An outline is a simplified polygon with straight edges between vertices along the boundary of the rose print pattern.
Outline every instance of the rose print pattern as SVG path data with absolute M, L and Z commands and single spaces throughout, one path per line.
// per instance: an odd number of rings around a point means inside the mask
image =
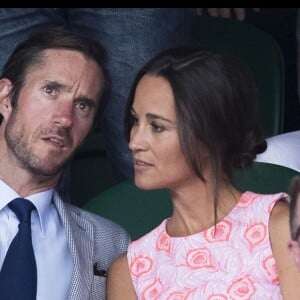
M 279 283 L 278 271 L 277 270 L 274 257 L 271 255 L 267 257 L 266 257 L 263 262 L 263 267 L 266 271 L 270 277 L 273 283 Z
M 242 300 L 247 300 L 251 299 L 255 292 L 255 287 L 253 282 L 250 277 L 250 275 L 248 275 L 243 278 L 238 279 L 232 283 L 232 284 L 228 289 L 228 294 L 230 295 L 231 299 Z
M 211 261 L 211 255 L 210 251 L 206 248 L 198 248 L 200 249 L 195 249 L 188 251 L 186 258 L 186 264 L 193 269 L 194 268 L 212 268 L 214 267 Z
M 135 258 L 130 265 L 130 268 L 131 272 L 133 275 L 138 277 L 147 272 L 152 268 L 153 262 L 149 257 L 141 256 L 139 256 Z
M 185 291 L 181 292 L 177 291 L 179 292 L 174 292 L 170 294 L 167 298 L 167 300 L 187 300 L 188 298 L 195 289 L 185 289 Z
M 251 204 L 256 200 L 258 195 L 253 193 L 244 193 L 240 200 L 237 204 L 237 207 L 247 207 Z
M 169 237 L 166 232 L 162 232 L 159 237 L 157 241 L 156 248 L 157 246 L 157 250 L 161 250 L 164 251 L 169 254 L 170 250 L 170 241 Z
M 145 300 L 159 300 L 160 298 L 159 299 L 162 289 L 162 285 L 159 279 L 158 278 L 155 282 L 148 287 L 147 287 L 143 293 L 142 299 Z
M 252 252 L 254 248 L 260 244 L 265 238 L 267 233 L 267 225 L 262 223 L 256 223 L 258 224 L 253 224 L 248 227 L 247 228 L 245 234 L 245 239 L 248 241 L 251 252 Z
M 184 237 L 170 237 L 166 230 L 167 219 L 146 235 L 129 245 L 127 256 L 129 264 L 129 270 L 138 299 L 147 300 L 193 300 L 197 299 L 214 300 L 247 300 L 268 299 L 277 300 L 282 300 L 279 287 L 278 274 L 270 243 L 268 226 L 270 215 L 275 203 L 283 198 L 287 198 L 287 194 L 281 193 L 270 195 L 262 195 L 249 192 L 245 192 L 238 203 L 226 217 L 215 225 L 204 231 Z
M 211 228 L 204 233 L 204 235 L 207 240 L 207 241 L 212 242 L 216 241 L 217 242 L 224 241 L 228 241 L 230 236 L 232 227 L 232 223 L 227 220 L 224 220 L 217 224 L 216 226 Z

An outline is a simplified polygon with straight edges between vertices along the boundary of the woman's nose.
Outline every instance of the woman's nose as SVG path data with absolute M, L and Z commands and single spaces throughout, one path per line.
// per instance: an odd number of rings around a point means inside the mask
M 145 150 L 147 148 L 147 144 L 145 132 L 143 131 L 141 127 L 135 126 L 131 129 L 129 147 L 131 151 L 141 150 Z

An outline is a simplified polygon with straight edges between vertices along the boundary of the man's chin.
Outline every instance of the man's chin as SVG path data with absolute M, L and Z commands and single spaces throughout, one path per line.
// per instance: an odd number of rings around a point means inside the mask
M 66 163 L 55 164 L 51 163 L 53 164 L 46 163 L 48 164 L 31 166 L 30 165 L 29 170 L 36 175 L 46 177 L 54 177 L 59 176 L 63 169 L 65 168 L 66 164 Z

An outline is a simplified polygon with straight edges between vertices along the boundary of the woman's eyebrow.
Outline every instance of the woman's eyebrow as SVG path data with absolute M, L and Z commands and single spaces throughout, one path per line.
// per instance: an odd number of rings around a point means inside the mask
M 176 122 L 174 121 L 159 115 L 154 114 L 150 113 L 147 113 L 146 116 L 149 120 L 157 120 L 157 119 L 167 122 L 171 124 L 176 125 Z

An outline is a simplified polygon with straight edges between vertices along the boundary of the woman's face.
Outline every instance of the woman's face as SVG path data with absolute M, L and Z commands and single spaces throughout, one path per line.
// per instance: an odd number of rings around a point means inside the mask
M 135 175 L 135 182 L 138 187 L 145 189 L 166 188 L 173 189 L 186 182 L 191 176 L 195 176 L 188 166 L 180 146 L 176 120 L 173 92 L 170 85 L 167 80 L 162 77 L 158 77 L 145 75 L 140 81 L 136 89 L 132 108 L 133 126 L 131 130 L 129 146 L 133 155 Z

